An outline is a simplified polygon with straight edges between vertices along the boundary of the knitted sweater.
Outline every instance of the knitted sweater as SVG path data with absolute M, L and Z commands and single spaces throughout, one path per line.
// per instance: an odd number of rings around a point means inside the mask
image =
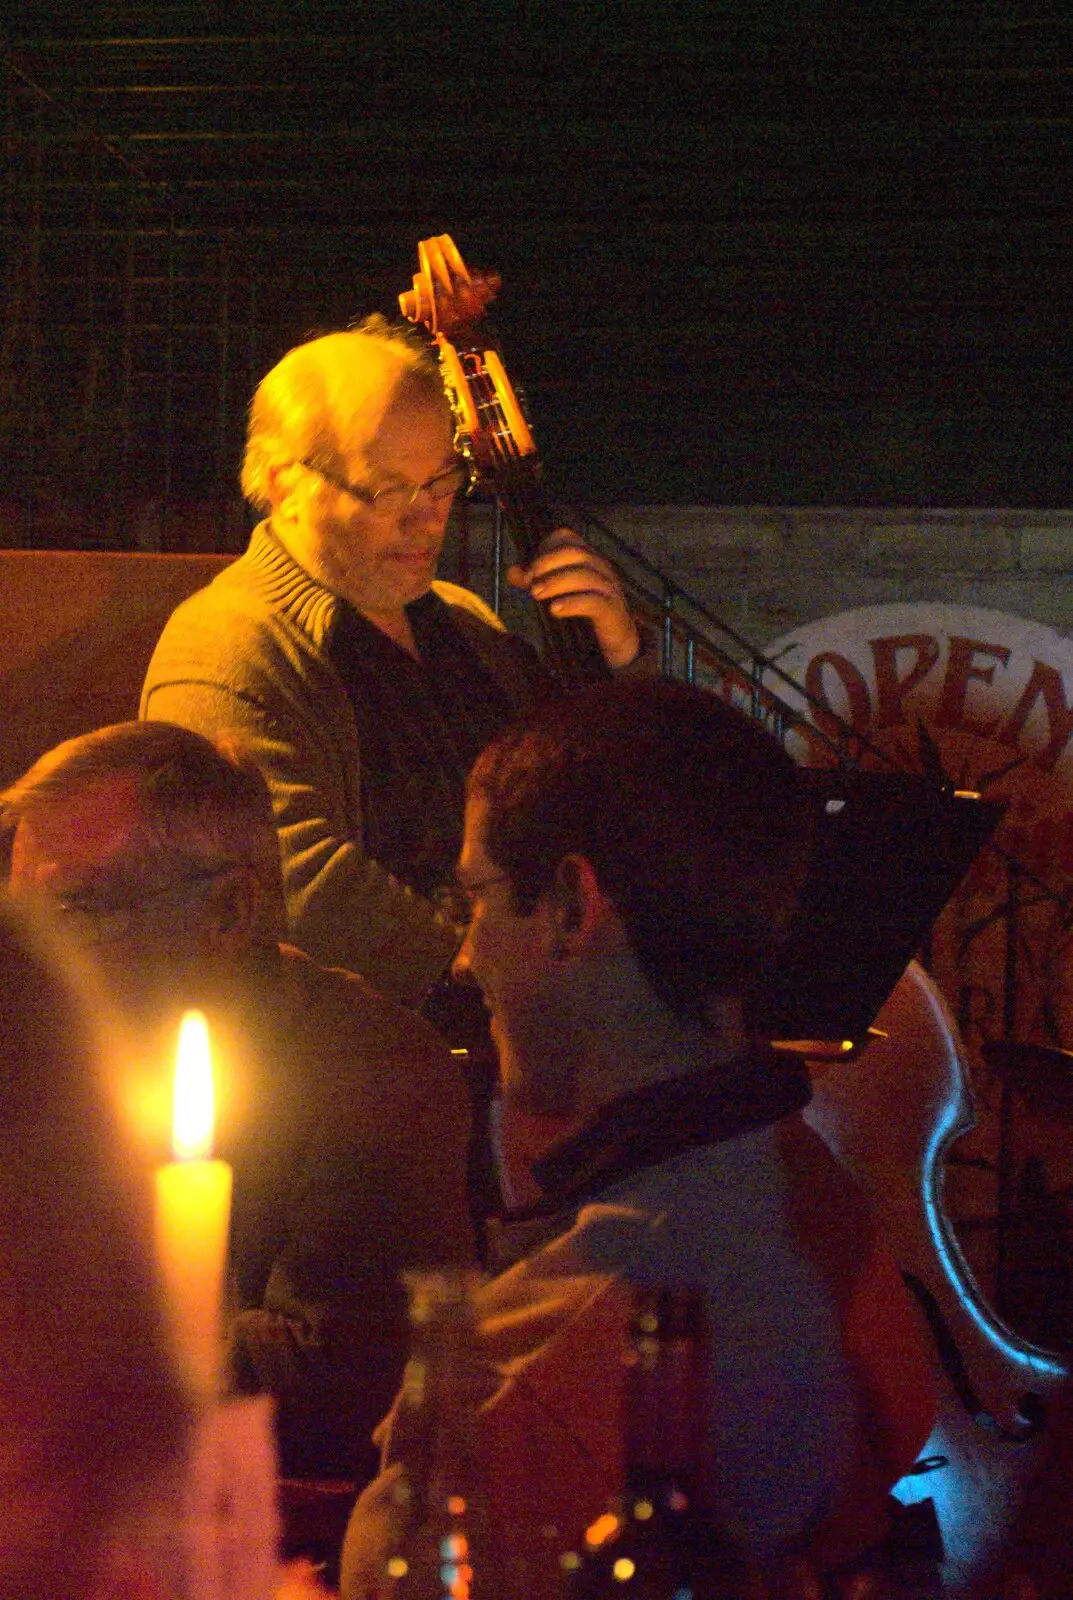
M 258 764 L 270 787 L 279 834 L 291 934 L 295 943 L 322 962 L 359 972 L 378 988 L 408 1004 L 416 1004 L 446 966 L 458 943 L 458 930 L 432 906 L 364 853 L 361 807 L 361 755 L 354 710 L 328 652 L 345 603 L 299 568 L 263 522 L 255 529 L 247 552 L 175 611 L 165 627 L 148 668 L 139 716 L 174 722 L 216 739 L 229 736 Z M 453 622 L 515 709 L 523 710 L 549 680 L 526 642 L 509 634 L 476 594 L 439 581 L 432 588 L 449 607 Z

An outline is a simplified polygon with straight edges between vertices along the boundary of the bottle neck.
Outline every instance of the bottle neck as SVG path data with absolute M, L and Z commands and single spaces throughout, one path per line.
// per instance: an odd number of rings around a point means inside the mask
M 702 1294 L 693 1290 L 674 1289 L 637 1292 L 631 1326 L 631 1359 L 627 1377 L 625 1455 L 627 1488 L 657 1492 L 660 1484 L 675 1486 L 692 1500 L 704 1482 L 708 1442 L 707 1331 Z

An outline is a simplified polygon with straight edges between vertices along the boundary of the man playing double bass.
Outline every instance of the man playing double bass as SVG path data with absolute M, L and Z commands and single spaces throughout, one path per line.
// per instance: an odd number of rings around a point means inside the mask
M 324 964 L 350 967 L 390 996 L 416 1006 L 444 973 L 462 937 L 451 911 L 451 885 L 460 842 L 464 778 L 476 755 L 502 726 L 552 687 L 553 680 L 529 645 L 507 633 L 476 595 L 435 578 L 451 505 L 466 476 L 437 360 L 424 337 L 375 317 L 357 329 L 316 338 L 291 350 L 263 379 L 253 399 L 241 482 L 248 500 L 265 514 L 243 556 L 174 612 L 154 652 L 142 695 L 140 716 L 178 723 L 214 738 L 233 734 L 262 769 L 271 790 L 279 835 L 291 936 Z M 561 529 L 516 580 L 560 617 L 589 617 L 609 670 L 628 670 L 640 655 L 640 638 L 613 569 L 574 534 Z
M 433 353 L 413 331 L 373 319 L 358 329 L 317 338 L 290 351 L 262 380 L 252 404 L 241 486 L 250 502 L 265 513 L 243 556 L 173 614 L 151 659 L 140 715 L 241 738 L 270 783 L 279 831 L 292 933 L 318 959 L 356 970 L 392 996 L 415 1004 L 446 967 L 459 939 L 439 900 L 453 872 L 461 835 L 462 785 L 471 762 L 497 729 L 548 687 L 548 676 L 528 646 L 507 634 L 477 596 L 434 578 L 451 506 L 466 477 L 454 444 L 454 422 Z M 559 615 L 590 617 L 609 668 L 624 669 L 639 655 L 639 637 L 613 570 L 575 535 L 562 532 L 520 580 Z

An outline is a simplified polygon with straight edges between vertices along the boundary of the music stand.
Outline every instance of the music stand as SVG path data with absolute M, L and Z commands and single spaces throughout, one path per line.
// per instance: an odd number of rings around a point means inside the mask
M 819 818 L 816 847 L 787 942 L 769 978 L 751 1001 L 749 1023 L 762 1038 L 864 1043 L 868 1029 L 912 957 L 921 949 L 936 919 L 999 821 L 1003 807 L 974 795 L 941 789 L 930 779 L 911 774 L 807 768 L 802 774 L 817 800 Z

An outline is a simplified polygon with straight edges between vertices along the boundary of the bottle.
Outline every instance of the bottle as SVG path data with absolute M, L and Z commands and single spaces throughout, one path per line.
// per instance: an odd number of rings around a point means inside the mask
M 569 1600 L 740 1600 L 749 1593 L 745 1568 L 731 1541 L 705 1503 L 705 1459 L 708 1446 L 707 1365 L 707 1323 L 703 1293 L 687 1289 L 635 1289 L 631 1319 L 626 1394 L 624 1491 L 613 1507 L 586 1530 L 584 1548 L 561 1556 Z
M 446 1271 L 405 1275 L 410 1294 L 411 1356 L 404 1381 L 408 1436 L 413 1435 L 413 1446 L 407 1450 L 408 1471 L 399 1488 L 400 1532 L 386 1560 L 380 1590 L 381 1600 L 500 1600 L 500 1574 L 481 1468 L 477 1414 L 483 1396 L 475 1333 L 474 1294 L 478 1274 Z

